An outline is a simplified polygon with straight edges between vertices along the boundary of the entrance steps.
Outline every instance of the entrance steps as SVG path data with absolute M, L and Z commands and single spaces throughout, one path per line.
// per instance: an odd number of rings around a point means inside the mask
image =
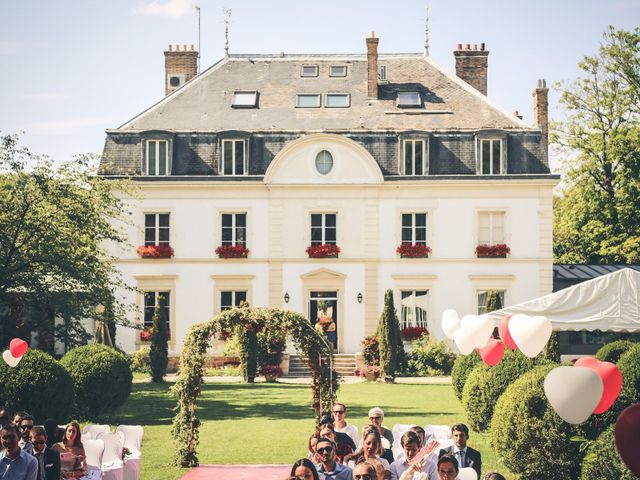
M 356 358 L 354 354 L 334 354 L 333 359 L 333 368 L 342 376 L 353 376 L 356 368 Z M 289 373 L 285 376 L 289 378 L 311 377 L 311 371 L 307 363 L 307 358 L 301 355 L 291 354 L 289 361 Z

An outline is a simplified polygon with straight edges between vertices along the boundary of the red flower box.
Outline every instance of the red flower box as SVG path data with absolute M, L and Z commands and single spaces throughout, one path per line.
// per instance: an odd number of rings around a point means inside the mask
M 317 245 L 311 245 L 307 247 L 306 252 L 310 258 L 326 258 L 330 257 L 337 258 L 340 252 L 340 248 L 334 244 L 319 244 Z
M 157 245 L 139 246 L 136 250 L 138 255 L 142 258 L 172 258 L 174 255 L 174 250 L 170 245 L 166 245 Z
M 423 327 L 415 326 L 417 327 L 406 327 L 401 330 L 401 335 L 404 340 L 411 340 L 419 338 L 428 333 L 427 329 Z
M 508 245 L 504 244 L 488 245 L 490 244 L 479 244 L 475 249 L 475 253 L 478 258 L 505 258 L 510 252 L 510 248 Z
M 219 258 L 247 258 L 249 250 L 245 245 L 238 244 L 236 245 L 222 245 L 216 248 L 215 251 Z
M 420 244 L 402 243 L 398 248 L 397 246 L 396 252 L 403 258 L 427 258 L 432 251 L 430 247 L 426 245 Z
M 152 332 L 151 327 L 143 328 L 140 332 L 140 341 L 146 342 L 152 340 Z M 167 339 L 171 340 L 171 332 L 169 328 L 167 330 Z

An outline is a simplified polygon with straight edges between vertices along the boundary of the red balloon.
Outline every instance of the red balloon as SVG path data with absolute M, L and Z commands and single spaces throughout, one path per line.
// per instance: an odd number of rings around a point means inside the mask
M 640 404 L 635 404 L 622 411 L 616 422 L 614 433 L 616 446 L 622 460 L 629 469 L 636 477 L 640 477 L 640 455 L 637 454 L 640 452 L 640 435 L 637 434 L 640 430 Z
M 590 368 L 596 372 L 601 378 L 604 387 L 602 396 L 600 401 L 593 413 L 598 414 L 602 413 L 608 410 L 618 397 L 622 387 L 623 379 L 622 374 L 617 366 L 610 362 L 604 362 L 592 357 L 581 357 L 573 365 Z
M 11 340 L 9 349 L 14 358 L 18 358 L 22 357 L 28 349 L 28 344 L 23 339 L 15 338 Z
M 504 345 L 499 341 L 492 337 L 483 348 L 477 350 L 483 361 L 489 366 L 494 366 L 498 364 L 502 358 L 504 354 Z
M 508 325 L 512 315 L 508 315 L 503 317 L 500 324 L 498 328 L 499 334 L 504 344 L 512 350 L 516 350 L 518 348 L 516 344 L 512 338 L 509 332 Z

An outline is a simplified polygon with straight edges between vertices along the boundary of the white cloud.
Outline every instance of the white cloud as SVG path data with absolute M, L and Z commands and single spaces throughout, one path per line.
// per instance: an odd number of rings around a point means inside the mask
M 62 100 L 68 98 L 68 95 L 63 93 L 57 92 L 41 92 L 37 93 L 24 94 L 23 99 L 38 101 L 51 101 Z
M 38 122 L 29 124 L 21 128 L 29 134 L 40 135 L 68 135 L 76 133 L 80 130 L 91 127 L 101 126 L 103 129 L 114 122 L 113 118 L 101 117 L 87 117 L 74 119 L 45 122 Z
M 193 10 L 193 8 L 188 0 L 167 0 L 163 2 L 160 0 L 154 0 L 149 3 L 140 6 L 133 9 L 133 13 L 138 15 L 151 16 L 180 17 L 185 15 Z

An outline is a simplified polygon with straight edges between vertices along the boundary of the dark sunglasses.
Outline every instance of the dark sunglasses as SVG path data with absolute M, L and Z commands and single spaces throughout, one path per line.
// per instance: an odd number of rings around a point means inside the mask
M 34 445 L 42 445 L 46 444 L 46 441 L 35 441 L 31 443 Z
M 317 451 L 320 454 L 329 453 L 333 451 L 333 447 L 332 446 L 328 446 L 326 447 L 318 448 Z
M 376 420 L 381 418 L 383 418 L 379 416 L 375 416 L 373 417 L 369 417 L 371 421 L 372 420 Z
M 28 430 L 33 428 L 35 426 L 33 425 L 22 425 L 21 424 L 20 429 L 24 430 Z
M 336 414 L 344 414 L 345 412 L 345 410 L 334 410 L 333 413 Z

